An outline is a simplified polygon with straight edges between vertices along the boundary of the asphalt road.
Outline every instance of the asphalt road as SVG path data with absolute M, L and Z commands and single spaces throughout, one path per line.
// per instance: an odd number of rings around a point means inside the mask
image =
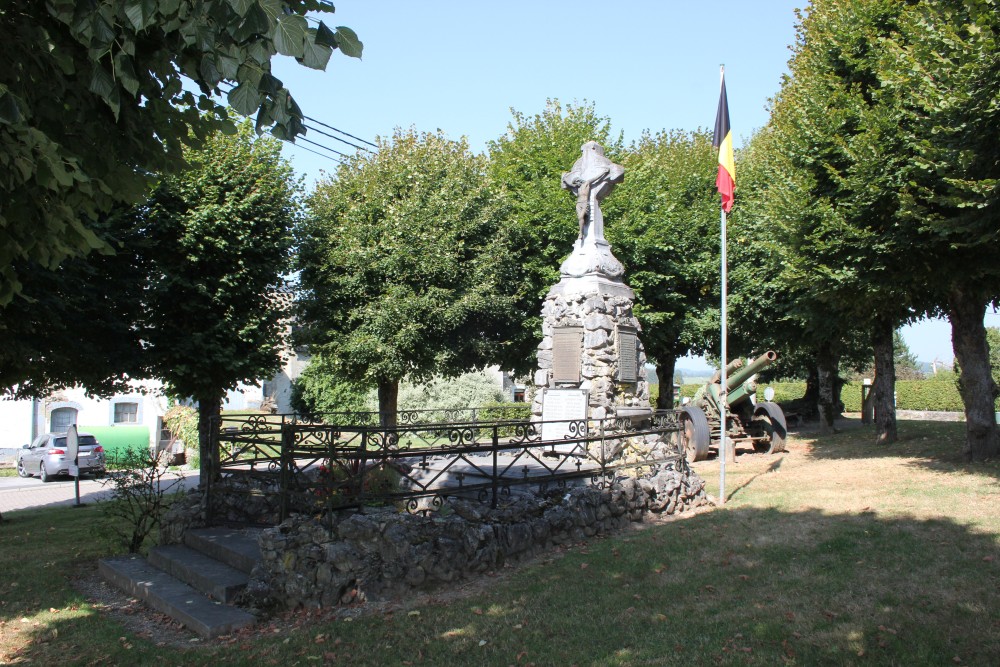
M 0 477 L 0 513 L 6 514 L 18 510 L 57 506 L 71 506 L 77 503 L 74 479 L 69 477 L 60 477 L 51 482 L 43 483 L 39 478 Z M 99 480 L 84 476 L 80 481 L 80 503 L 91 503 L 111 497 L 112 486 L 107 479 Z M 197 471 L 179 471 L 179 477 L 170 472 L 162 479 L 162 484 L 171 485 L 170 490 L 188 489 L 197 486 L 199 476 Z

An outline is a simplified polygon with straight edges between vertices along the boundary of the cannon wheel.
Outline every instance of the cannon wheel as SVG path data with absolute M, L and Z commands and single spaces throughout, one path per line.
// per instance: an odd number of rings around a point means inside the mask
M 755 452 L 772 454 L 786 451 L 785 446 L 785 441 L 787 434 L 787 428 L 784 413 L 778 404 L 771 402 L 765 402 L 757 405 L 754 412 L 755 420 L 762 422 L 765 433 L 770 436 L 768 441 L 754 442 Z
M 687 460 L 691 462 L 704 460 L 708 458 L 711 435 L 709 424 L 704 412 L 699 408 L 692 406 L 686 406 L 681 410 L 682 437 Z

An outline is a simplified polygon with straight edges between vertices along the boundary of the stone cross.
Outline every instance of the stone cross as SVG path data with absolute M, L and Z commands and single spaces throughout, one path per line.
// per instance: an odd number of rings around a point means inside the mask
M 605 155 L 602 147 L 596 141 L 589 141 L 581 147 L 582 155 L 574 164 L 571 170 L 562 176 L 562 187 L 577 196 L 576 212 L 579 225 L 579 238 L 583 244 L 592 244 L 604 241 L 603 218 L 600 208 L 600 202 L 624 177 L 624 168 L 611 162 Z

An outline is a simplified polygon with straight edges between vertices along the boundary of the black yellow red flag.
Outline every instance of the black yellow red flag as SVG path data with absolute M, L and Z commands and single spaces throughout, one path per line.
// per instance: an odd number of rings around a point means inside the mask
M 735 185 L 735 167 L 733 151 L 733 143 L 731 131 L 725 82 L 723 73 L 721 84 L 721 90 L 713 138 L 713 147 L 718 148 L 718 172 L 716 184 L 721 197 L 722 208 L 725 213 L 729 213 L 733 205 Z

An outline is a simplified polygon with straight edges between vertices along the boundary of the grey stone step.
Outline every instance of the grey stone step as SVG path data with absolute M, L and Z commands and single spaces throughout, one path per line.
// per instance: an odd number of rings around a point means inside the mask
M 106 559 L 99 561 L 99 571 L 105 579 L 157 610 L 175 619 L 204 638 L 210 638 L 227 634 L 255 623 L 255 617 L 244 610 L 214 602 L 191 587 L 168 574 L 154 567 L 138 556 Z
M 184 544 L 191 548 L 226 564 L 236 569 L 249 574 L 254 566 L 261 558 L 260 549 L 256 536 L 251 536 L 240 530 L 225 528 L 205 528 L 186 531 L 184 535 Z
M 161 545 L 151 549 L 147 561 L 153 566 L 190 585 L 200 592 L 218 601 L 228 604 L 232 603 L 238 593 L 245 589 L 248 581 L 248 574 L 229 566 L 202 553 L 183 545 Z

